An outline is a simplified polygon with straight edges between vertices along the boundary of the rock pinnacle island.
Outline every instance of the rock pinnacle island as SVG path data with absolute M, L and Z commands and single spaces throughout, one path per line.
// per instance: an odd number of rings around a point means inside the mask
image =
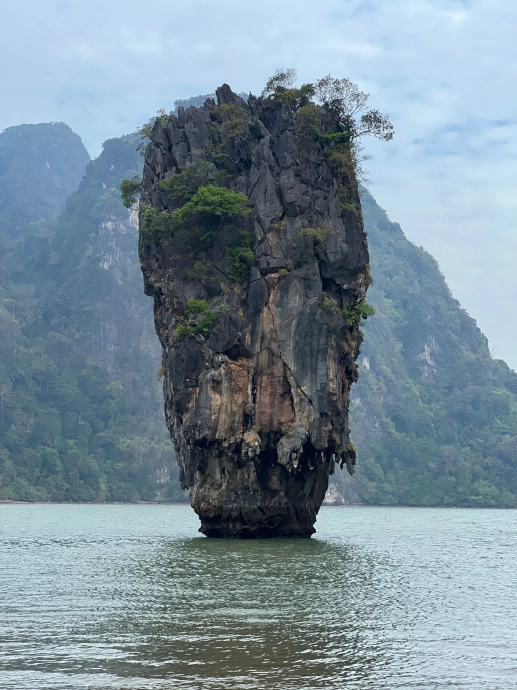
M 144 173 L 140 191 L 140 255 L 146 294 L 153 297 L 156 330 L 163 349 L 164 400 L 166 420 L 176 450 L 182 483 L 201 522 L 200 531 L 210 537 L 310 537 L 335 464 L 354 472 L 355 450 L 349 439 L 348 411 L 350 388 L 357 378 L 356 360 L 362 339 L 359 323 L 372 311 L 365 299 L 371 276 L 349 130 L 337 127 L 330 111 L 312 102 L 301 89 L 279 89 L 271 96 L 240 98 L 226 84 L 217 89 L 217 99 L 156 119 L 145 154 Z

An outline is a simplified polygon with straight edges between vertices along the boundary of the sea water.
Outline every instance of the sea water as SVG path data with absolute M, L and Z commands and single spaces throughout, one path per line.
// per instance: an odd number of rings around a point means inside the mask
M 321 509 L 312 540 L 210 540 L 198 534 L 198 519 L 187 505 L 4 505 L 0 506 L 0 686 L 1 690 L 160 689 L 170 688 L 303 690 L 321 688 L 378 690 L 461 688 L 467 690 L 504 690 L 517 688 L 517 510 L 330 507 Z

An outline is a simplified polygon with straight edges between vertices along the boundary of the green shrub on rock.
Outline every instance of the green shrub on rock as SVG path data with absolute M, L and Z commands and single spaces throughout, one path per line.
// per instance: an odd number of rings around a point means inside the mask
M 328 295 L 324 295 L 321 305 L 323 310 L 324 310 L 330 314 L 336 314 L 339 312 L 339 308 L 338 303 L 336 299 Z
M 361 319 L 366 319 L 370 316 L 374 316 L 375 312 L 374 308 L 363 299 L 352 306 L 345 307 L 342 312 L 344 319 L 351 325 L 356 326 L 360 325 Z
M 198 161 L 180 170 L 169 178 L 157 182 L 157 187 L 166 193 L 169 203 L 176 207 L 180 207 L 189 202 L 201 186 L 208 184 L 211 167 L 209 162 L 205 161 Z
M 312 139 L 319 139 L 321 130 L 320 118 L 318 116 L 317 106 L 313 103 L 309 103 L 299 108 L 296 115 L 296 122 L 298 130 L 301 134 Z
M 250 246 L 236 246 L 228 248 L 227 252 L 228 261 L 230 266 L 228 272 L 228 277 L 235 282 L 240 283 L 244 281 L 248 278 L 251 267 L 254 261 L 254 253 Z
M 180 318 L 180 322 L 174 331 L 177 339 L 181 340 L 187 337 L 193 337 L 198 334 L 202 335 L 204 338 L 208 338 L 214 323 L 217 317 L 211 310 L 207 302 L 204 300 L 193 298 L 188 298 L 184 315 Z
M 243 140 L 246 134 L 248 121 L 248 112 L 243 108 L 237 105 L 223 104 L 217 106 L 214 111 L 214 114 L 221 123 L 220 130 L 223 139 L 227 139 L 234 143 Z
M 305 227 L 298 232 L 293 242 L 293 247 L 296 251 L 296 260 L 295 265 L 299 268 L 303 265 L 313 261 L 321 252 L 324 246 L 327 235 L 327 229 L 320 227 Z
M 208 185 L 200 187 L 188 202 L 172 212 L 172 219 L 179 229 L 180 235 L 188 244 L 195 245 L 199 243 L 204 244 L 209 244 L 215 239 L 221 219 L 236 220 L 242 219 L 250 213 L 247 196 L 239 192 L 234 192 L 223 187 L 217 187 Z
M 164 244 L 172 232 L 172 218 L 171 214 L 165 211 L 158 211 L 155 207 L 149 206 L 144 206 L 141 210 L 141 222 L 139 230 L 140 234 L 147 238 L 152 235 L 156 235 L 157 239 L 160 244 Z
M 211 268 L 211 264 L 208 262 L 196 261 L 193 267 L 185 270 L 182 276 L 187 280 L 195 280 L 193 279 L 203 280 L 207 278 L 210 274 Z
M 121 198 L 125 207 L 129 208 L 137 202 L 139 194 L 141 190 L 141 180 L 137 174 L 132 179 L 124 179 L 120 184 Z
M 350 212 L 357 213 L 358 209 L 351 199 L 349 189 L 344 185 L 338 185 L 336 195 L 340 203 L 341 208 L 344 213 Z

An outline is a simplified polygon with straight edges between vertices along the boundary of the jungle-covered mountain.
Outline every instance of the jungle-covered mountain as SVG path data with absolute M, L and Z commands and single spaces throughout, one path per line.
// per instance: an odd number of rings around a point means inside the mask
M 22 229 L 19 240 L 3 235 L 4 251 L 0 261 L 0 498 L 21 500 L 124 501 L 181 498 L 175 476 L 172 448 L 162 419 L 160 385 L 155 376 L 159 366 L 159 348 L 152 329 L 149 299 L 143 296 L 141 275 L 137 260 L 137 231 L 134 220 L 120 202 L 119 180 L 138 171 L 142 159 L 135 149 L 140 137 L 135 135 L 107 141 L 99 158 L 89 163 L 78 189 L 68 199 L 62 215 L 50 221 L 46 213 L 44 229 L 33 223 Z M 43 150 L 54 147 L 47 125 L 30 129 L 31 137 L 13 153 L 21 179 L 28 179 Z M 63 179 L 72 175 L 76 166 L 76 135 L 64 140 L 59 154 Z M 46 199 L 46 168 L 40 168 L 43 182 L 33 179 L 34 198 Z M 19 197 L 20 214 L 27 203 L 27 196 Z
M 164 428 L 160 385 L 156 378 L 161 353 L 153 330 L 151 301 L 144 296 L 137 254 L 137 219 L 120 203 L 120 180 L 141 174 L 142 159 L 136 149 L 141 137 L 133 135 L 107 141 L 99 158 L 89 164 L 77 191 L 71 194 L 61 215 L 49 222 L 48 210 L 41 215 L 44 225 L 32 214 L 29 195 L 20 195 L 19 228 L 14 236 L 3 228 L 0 278 L 0 498 L 24 500 L 181 500 L 171 443 Z M 517 505 L 517 376 L 504 363 L 491 357 L 486 340 L 476 324 L 452 296 L 434 258 L 406 239 L 400 227 L 391 221 L 365 189 L 361 195 L 374 283 L 367 295 L 377 314 L 365 321 L 359 382 L 354 385 L 351 412 L 352 436 L 358 451 L 357 471 L 353 478 L 338 470 L 332 479 L 336 499 L 370 504 L 508 506 Z M 17 167 L 28 180 L 34 146 L 28 139 L 24 146 L 11 148 Z M 2 166 L 4 185 L 14 184 L 5 171 L 13 168 L 4 153 Z M 48 134 L 43 124 L 36 148 L 39 152 Z M 61 159 L 73 161 L 75 156 L 63 150 Z M 36 175 L 32 184 L 45 197 Z
M 374 281 L 367 294 L 377 314 L 365 323 L 359 381 L 352 390 L 351 426 L 359 457 L 357 473 L 349 482 L 344 475 L 335 475 L 348 499 L 377 504 L 420 505 L 514 506 L 517 502 L 517 375 L 502 361 L 491 358 L 487 340 L 474 321 L 453 297 L 434 258 L 408 240 L 398 224 L 392 222 L 367 191 L 362 193 L 362 204 L 370 251 L 371 269 Z

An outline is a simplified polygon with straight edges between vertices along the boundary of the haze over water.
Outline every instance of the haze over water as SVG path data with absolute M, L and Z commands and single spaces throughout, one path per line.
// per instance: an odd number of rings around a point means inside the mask
M 210 540 L 197 535 L 198 519 L 187 505 L 1 505 L 0 510 L 0 688 L 22 690 L 207 688 L 232 690 L 254 688 L 297 690 L 310 688 L 397 689 L 457 688 L 503 690 L 517 687 L 517 617 L 515 613 L 517 558 L 517 511 L 397 508 L 322 508 L 313 540 L 233 541 Z

